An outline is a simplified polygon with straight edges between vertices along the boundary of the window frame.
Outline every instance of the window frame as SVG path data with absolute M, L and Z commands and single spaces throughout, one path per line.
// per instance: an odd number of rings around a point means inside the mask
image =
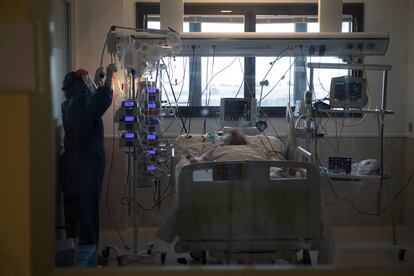
M 261 3 L 257 4 L 237 3 L 184 3 L 184 14 L 206 15 L 215 14 L 222 14 L 220 11 L 224 9 L 231 10 L 233 15 L 243 15 L 245 24 L 245 32 L 256 32 L 256 15 L 279 15 L 318 16 L 318 3 Z M 363 32 L 364 28 L 364 3 L 343 3 L 343 15 L 350 15 L 352 18 L 352 32 Z M 152 2 L 136 2 L 136 28 L 143 29 L 147 28 L 148 15 L 160 14 L 160 4 Z M 245 80 L 244 91 L 244 98 L 251 98 L 249 87 L 255 87 L 256 83 L 255 68 L 255 57 L 244 57 L 244 76 Z M 216 113 L 219 111 L 219 107 L 213 106 L 206 107 L 192 106 L 180 106 L 179 111 L 182 116 L 189 117 L 206 117 L 200 113 L 203 110 L 208 109 L 208 113 L 207 117 L 216 117 Z M 262 107 L 263 112 L 270 117 L 284 117 L 286 113 L 286 107 Z M 360 72 L 354 71 L 351 75 L 360 75 Z

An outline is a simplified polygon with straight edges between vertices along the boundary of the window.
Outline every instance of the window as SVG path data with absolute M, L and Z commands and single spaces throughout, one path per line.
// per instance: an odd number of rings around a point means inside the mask
M 210 109 L 209 115 L 215 116 L 221 97 L 256 97 L 268 116 L 284 116 L 287 101 L 294 105 L 295 100 L 301 99 L 308 86 L 309 70 L 305 70 L 307 62 L 331 62 L 340 63 L 341 59 L 329 57 L 304 57 L 281 57 L 272 67 L 272 62 L 278 57 L 260 57 L 256 58 L 246 57 L 181 57 L 168 62 L 174 91 L 180 95 L 178 104 L 185 115 L 200 116 L 202 109 Z M 241 31 L 256 32 L 318 32 L 317 13 L 317 4 L 229 4 L 216 3 L 212 4 L 184 4 L 184 31 L 211 32 Z M 363 4 L 349 4 L 345 3 L 343 9 L 343 17 L 342 32 L 363 31 Z M 159 28 L 159 4 L 151 3 L 138 3 L 137 8 L 137 28 Z M 327 96 L 330 85 L 330 79 L 335 76 L 351 74 L 349 70 L 324 70 L 323 75 L 316 70 L 314 85 L 316 99 L 322 99 Z M 171 89 L 164 84 L 165 90 L 168 98 L 172 97 Z M 224 9 L 233 13 L 224 15 L 220 11 Z
M 167 68 L 170 79 L 164 75 L 162 84 L 165 97 L 167 102 L 172 102 L 173 96 L 172 90 L 173 88 L 177 98 L 178 106 L 186 107 L 203 106 L 219 106 L 221 97 L 244 97 L 244 57 L 201 57 L 195 56 L 193 57 L 177 57 L 174 59 L 169 58 Z M 244 16 L 240 15 L 185 15 L 184 21 L 183 32 L 244 32 Z M 160 20 L 158 15 L 147 15 L 147 28 L 160 29 Z M 169 83 L 171 79 L 172 89 Z

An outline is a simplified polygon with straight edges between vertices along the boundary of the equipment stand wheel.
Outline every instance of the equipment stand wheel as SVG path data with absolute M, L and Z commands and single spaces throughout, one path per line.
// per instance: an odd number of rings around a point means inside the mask
M 398 253 L 398 257 L 400 261 L 404 261 L 405 257 L 405 249 L 400 249 Z
M 162 263 L 160 264 L 165 265 L 166 257 L 167 253 L 163 252 L 160 254 L 161 262 Z
M 207 251 L 202 251 L 202 255 L 201 258 L 202 264 L 207 264 Z
M 305 249 L 303 251 L 303 265 L 310 265 L 312 264 L 309 250 Z
M 104 258 L 108 258 L 110 255 L 110 249 L 109 247 L 105 247 L 102 251 L 102 255 Z
M 122 266 L 123 264 L 123 258 L 120 256 L 118 256 L 116 257 L 118 266 Z
M 189 253 L 192 258 L 197 261 L 201 260 L 202 258 L 202 253 L 203 255 L 202 251 L 190 251 L 190 253 Z

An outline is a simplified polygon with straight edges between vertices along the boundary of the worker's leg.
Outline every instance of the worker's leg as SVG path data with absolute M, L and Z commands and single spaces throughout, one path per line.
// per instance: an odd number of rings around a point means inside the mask
M 85 213 L 85 210 L 89 209 L 90 207 L 85 206 L 80 198 L 67 197 L 65 200 L 65 215 L 67 231 L 67 237 L 79 239 L 79 243 L 77 255 L 77 265 L 82 267 L 87 266 L 96 266 L 97 260 L 97 243 L 93 242 L 95 234 L 94 225 L 89 214 Z
M 101 187 L 103 174 L 102 170 L 98 170 L 93 162 L 89 162 L 84 167 L 88 169 L 83 172 L 83 191 L 82 208 L 83 214 L 80 226 L 80 233 L 78 259 L 78 266 L 96 266 L 98 259 L 99 224 L 99 208 Z
M 87 197 L 83 205 L 83 216 L 80 224 L 79 239 L 78 264 L 78 266 L 96 266 L 98 258 L 98 252 L 99 226 L 99 207 L 98 209 L 97 199 Z
M 81 200 L 79 197 L 65 196 L 64 197 L 64 212 L 65 220 L 66 236 L 69 238 L 79 238 L 80 227 L 80 223 L 82 215 L 82 211 Z

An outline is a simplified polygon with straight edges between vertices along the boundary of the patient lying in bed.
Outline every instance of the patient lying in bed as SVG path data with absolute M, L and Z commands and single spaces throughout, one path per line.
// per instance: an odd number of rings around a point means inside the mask
M 241 161 L 248 160 L 253 161 L 268 160 L 270 161 L 285 160 L 283 153 L 279 151 L 274 147 L 272 145 L 271 141 L 266 138 L 261 137 L 256 140 L 258 140 L 256 144 L 249 143 L 246 137 L 236 129 L 232 129 L 224 138 L 222 143 L 209 149 L 202 154 L 196 155 L 189 154 L 176 165 L 176 169 L 179 170 L 183 167 L 189 164 L 196 163 L 214 161 Z M 303 176 L 300 171 L 291 168 L 287 171 L 282 170 L 279 168 L 273 168 L 270 172 L 270 177 L 274 178 L 281 177 L 286 177 Z M 263 143 L 267 141 L 267 144 Z
M 283 159 L 283 154 L 274 150 L 264 150 L 265 146 L 254 144 L 249 144 L 245 136 L 236 129 L 232 129 L 229 134 L 225 136 L 223 142 L 217 145 L 198 155 L 189 154 L 176 165 L 176 169 L 180 169 L 188 164 L 212 161 L 230 161 L 253 160 L 279 160 Z
M 256 144 L 249 144 L 245 136 L 235 129 L 233 129 L 226 137 L 225 135 L 223 142 L 210 148 L 198 155 L 191 154 L 186 155 L 176 166 L 178 176 L 179 174 L 179 170 L 185 166 L 194 163 L 214 161 L 231 161 L 254 160 L 279 160 L 284 159 L 282 154 L 275 150 L 265 150 L 266 147 Z M 326 246 L 319 255 L 319 263 L 332 263 L 333 255 L 333 244 L 330 242 L 331 230 L 326 221 L 325 209 L 322 207 L 322 225 L 323 231 L 322 235 L 325 243 L 322 247 Z M 176 233 L 177 213 L 177 207 L 174 207 L 170 215 L 160 229 L 157 234 L 159 238 L 170 243 L 174 241 Z M 272 173 L 275 176 L 294 176 L 301 173 L 300 172 L 294 171 L 285 172 L 277 171 Z

